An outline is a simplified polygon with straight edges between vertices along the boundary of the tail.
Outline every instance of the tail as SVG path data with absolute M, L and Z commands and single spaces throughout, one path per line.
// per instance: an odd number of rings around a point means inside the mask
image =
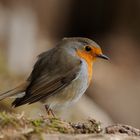
M 15 96 L 19 94 L 20 94 L 20 93 L 25 91 L 28 85 L 28 82 L 24 82 L 26 83 L 23 83 L 15 88 L 1 94 L 0 95 L 0 100 L 2 100 L 8 97 Z

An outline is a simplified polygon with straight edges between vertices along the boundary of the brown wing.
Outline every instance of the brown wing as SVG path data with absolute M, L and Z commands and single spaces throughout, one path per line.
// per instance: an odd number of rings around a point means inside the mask
M 46 98 L 48 98 L 54 94 L 55 94 L 62 90 L 67 86 L 75 79 L 78 77 L 78 74 L 80 70 L 80 65 L 77 65 L 65 74 L 61 75 L 56 77 L 58 78 L 52 78 L 55 77 L 57 76 L 53 76 L 50 78 L 49 78 L 47 74 L 45 74 L 41 76 L 32 84 L 27 88 L 26 94 L 25 96 L 21 98 L 18 98 L 11 104 L 15 107 L 25 104 L 30 104 L 38 101 L 45 97 Z M 54 79 L 52 80 L 48 80 L 50 79 Z

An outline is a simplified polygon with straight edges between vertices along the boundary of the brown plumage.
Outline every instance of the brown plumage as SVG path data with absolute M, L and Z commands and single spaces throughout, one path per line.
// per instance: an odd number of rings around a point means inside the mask
M 9 90 L 8 91 L 1 94 L 0 95 L 0 100 L 2 100 L 8 97 L 15 96 L 19 93 L 25 92 L 26 89 L 29 84 L 29 82 L 25 82 L 21 84 L 20 85 L 13 89 Z

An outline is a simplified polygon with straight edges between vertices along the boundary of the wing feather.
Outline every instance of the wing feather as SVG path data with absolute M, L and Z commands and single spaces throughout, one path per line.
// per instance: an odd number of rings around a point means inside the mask
M 80 65 L 78 65 L 76 66 L 70 70 L 65 74 L 62 75 L 51 81 L 48 78 L 43 75 L 43 77 L 38 78 L 37 81 L 32 84 L 27 88 L 26 95 L 23 97 L 19 99 L 20 98 L 18 98 L 14 101 L 12 105 L 16 107 L 24 104 L 31 104 L 40 100 L 44 98 L 48 98 L 54 94 L 58 93 L 59 92 L 65 88 L 67 86 L 74 80 L 77 78 L 80 71 Z M 47 77 L 47 74 L 46 75 Z

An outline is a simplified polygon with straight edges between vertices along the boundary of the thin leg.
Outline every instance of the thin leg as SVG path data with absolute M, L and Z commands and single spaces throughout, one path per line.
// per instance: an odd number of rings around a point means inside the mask
M 51 116 L 56 117 L 52 109 L 47 105 L 45 105 L 46 113 L 47 111 L 48 116 Z
M 45 105 L 45 108 L 48 115 L 50 115 L 49 106 L 47 105 Z
M 53 117 L 56 118 L 56 116 L 52 109 L 50 109 L 50 111 Z

